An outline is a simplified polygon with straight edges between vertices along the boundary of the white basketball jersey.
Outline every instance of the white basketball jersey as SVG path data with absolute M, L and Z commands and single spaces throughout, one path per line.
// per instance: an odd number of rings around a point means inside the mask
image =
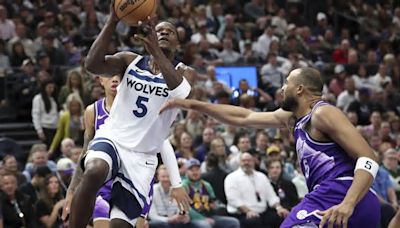
M 134 152 L 152 153 L 156 153 L 160 152 L 162 144 L 170 132 L 170 128 L 178 113 L 179 109 L 171 109 L 164 112 L 160 115 L 159 112 L 162 106 L 171 98 L 186 98 L 190 92 L 190 90 L 178 93 L 169 90 L 165 81 L 161 73 L 157 75 L 151 74 L 148 63 L 149 61 L 149 56 L 137 56 L 127 68 L 120 84 L 117 89 L 117 93 L 110 111 L 110 116 L 96 133 L 95 138 L 103 137 L 111 139 L 127 150 Z M 181 64 L 183 63 L 177 63 L 176 68 Z

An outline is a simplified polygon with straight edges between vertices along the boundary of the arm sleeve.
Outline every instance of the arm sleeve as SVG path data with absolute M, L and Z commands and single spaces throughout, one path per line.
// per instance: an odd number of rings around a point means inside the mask
M 191 89 L 191 87 L 189 83 L 184 76 L 181 84 L 174 89 L 170 91 L 170 96 L 173 98 L 179 98 L 183 99 L 187 97 L 190 93 Z
M 40 98 L 39 96 L 35 96 L 32 102 L 32 114 L 31 112 L 32 117 L 32 121 L 35 129 L 37 133 L 42 133 L 43 131 L 42 127 L 40 123 Z
M 173 148 L 171 144 L 167 138 L 163 143 L 162 149 L 161 151 L 161 155 L 163 163 L 165 164 L 169 173 L 172 188 L 180 187 L 182 185 L 182 181 L 179 172 L 178 166 Z

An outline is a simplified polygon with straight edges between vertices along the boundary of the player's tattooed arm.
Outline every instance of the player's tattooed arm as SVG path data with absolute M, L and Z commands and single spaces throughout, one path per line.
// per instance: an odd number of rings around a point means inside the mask
M 67 191 L 66 198 L 66 202 L 64 206 L 62 215 L 62 219 L 65 220 L 67 219 L 69 213 L 70 207 L 74 193 L 77 187 L 81 181 L 82 180 L 83 172 L 81 165 L 83 159 L 85 154 L 86 153 L 88 148 L 89 142 L 93 139 L 95 131 L 94 120 L 94 105 L 92 104 L 87 107 L 85 111 L 84 118 L 85 131 L 84 132 L 84 143 L 82 152 L 79 157 L 77 166 L 75 171 L 73 175 L 69 186 Z

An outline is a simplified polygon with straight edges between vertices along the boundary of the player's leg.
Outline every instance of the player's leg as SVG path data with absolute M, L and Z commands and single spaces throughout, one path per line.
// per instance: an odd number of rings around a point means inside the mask
M 388 228 L 396 228 L 400 227 L 400 210 L 398 210 L 396 214 L 393 218 L 389 224 Z
M 294 228 L 318 228 L 318 227 L 315 223 L 311 222 L 303 224 L 300 225 L 296 225 L 292 227 Z
M 110 223 L 110 228 L 132 228 L 135 227 L 126 221 L 121 219 L 112 219 Z
M 70 227 L 79 228 L 85 228 L 92 215 L 93 209 L 96 199 L 96 195 L 100 188 L 105 182 L 107 180 L 111 178 L 112 174 L 114 175 L 118 169 L 117 152 L 111 141 L 103 141 L 99 142 L 94 142 L 91 146 L 87 155 L 84 160 L 84 173 L 82 177 L 82 180 L 75 193 L 71 204 L 70 223 Z

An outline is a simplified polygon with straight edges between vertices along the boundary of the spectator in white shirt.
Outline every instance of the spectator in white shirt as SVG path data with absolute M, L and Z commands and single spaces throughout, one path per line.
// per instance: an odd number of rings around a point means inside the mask
M 35 95 L 32 102 L 32 120 L 33 124 L 38 136 L 38 138 L 48 146 L 50 145 L 56 132 L 59 115 L 58 116 L 58 111 L 57 104 L 54 98 L 55 87 L 55 83 L 50 80 L 46 80 L 41 86 L 41 90 L 40 94 Z
M 13 21 L 9 19 L 7 19 L 7 10 L 4 6 L 0 5 L 0 39 L 7 41 L 16 35 L 15 29 L 15 25 Z
M 276 209 L 276 214 L 282 217 L 286 217 L 289 213 L 287 209 L 283 208 L 280 204 L 279 198 L 276 194 L 269 180 L 266 175 L 255 170 L 255 162 L 253 157 L 248 153 L 242 153 L 240 157 L 240 168 L 228 175 L 225 180 L 225 191 L 227 199 L 227 209 L 229 214 L 231 214 L 239 219 L 242 227 L 250 228 L 255 227 L 266 227 L 275 221 L 277 217 L 270 214 L 266 214 L 267 206 Z
M 154 190 L 153 199 L 153 203 L 149 213 L 149 220 L 150 218 L 149 226 L 153 228 L 168 227 L 185 227 L 185 224 L 189 223 L 190 217 L 186 215 L 179 214 L 179 209 L 177 204 L 170 196 L 170 192 L 171 184 L 169 178 L 168 172 L 165 166 L 161 165 L 157 170 L 157 178 L 159 181 L 159 183 L 154 184 L 153 188 Z
M 233 44 L 231 39 L 225 38 L 223 41 L 223 50 L 218 54 L 219 58 L 223 60 L 224 64 L 234 64 L 238 62 L 241 57 L 241 55 L 237 52 L 233 50 Z
M 370 82 L 374 87 L 375 91 L 382 91 L 383 89 L 383 85 L 388 82 L 390 82 L 393 80 L 388 76 L 386 74 L 387 70 L 385 65 L 380 63 L 378 73 L 374 76 L 370 78 Z
M 191 38 L 191 42 L 197 44 L 202 40 L 206 40 L 210 45 L 213 48 L 219 48 L 221 45 L 220 41 L 216 35 L 208 32 L 207 28 L 207 24 L 206 21 L 199 21 L 197 24 L 199 32 L 192 35 Z
M 274 30 L 276 26 L 274 25 L 267 25 L 265 29 L 263 34 L 259 37 L 257 42 L 258 46 L 258 50 L 259 50 L 263 58 L 266 58 L 269 52 L 269 50 L 270 44 L 273 39 L 279 40 L 279 38 L 278 37 L 274 35 Z
M 262 83 L 264 87 L 272 87 L 272 91 L 273 93 L 279 88 L 281 88 L 284 82 L 284 76 L 282 71 L 278 64 L 277 57 L 278 56 L 274 53 L 270 53 L 268 56 L 268 63 L 263 66 L 260 71 Z
M 342 111 L 347 112 L 347 110 L 349 106 L 353 101 L 358 100 L 358 92 L 359 91 L 355 90 L 355 83 L 353 78 L 346 78 L 345 81 L 345 90 L 339 94 L 338 99 L 337 97 L 337 102 L 336 106 L 342 110 Z

